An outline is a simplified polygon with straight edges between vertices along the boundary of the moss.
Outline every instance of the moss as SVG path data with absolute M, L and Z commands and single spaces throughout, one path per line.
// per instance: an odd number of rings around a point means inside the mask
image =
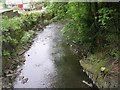
M 109 57 L 104 54 L 106 53 L 97 53 L 93 55 L 88 56 L 86 59 L 84 59 L 80 60 L 80 63 L 84 70 L 86 70 L 87 74 L 88 75 L 93 77 L 91 77 L 92 81 L 94 81 L 99 88 L 108 88 L 113 87 L 111 88 L 116 87 L 117 87 L 118 81 L 117 82 L 118 77 L 111 73 L 112 69 L 115 71 L 118 67 L 114 60 L 112 61 L 111 61 L 107 58 Z M 101 67 L 105 67 L 105 70 L 103 71 L 101 71 Z M 116 73 L 118 73 L 117 71 Z M 114 63 L 116 64 L 113 64 Z

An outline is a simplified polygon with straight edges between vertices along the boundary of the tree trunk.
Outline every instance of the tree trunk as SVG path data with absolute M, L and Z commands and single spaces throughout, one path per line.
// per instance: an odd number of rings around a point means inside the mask
M 99 27 L 98 20 L 99 20 L 98 13 L 98 2 L 95 2 L 91 5 L 93 5 L 93 9 L 92 9 L 94 16 L 94 22 L 95 32 L 94 30 L 95 35 L 92 42 L 92 48 L 91 48 L 94 53 L 94 50 L 96 50 L 96 47 L 97 49 L 100 44 L 100 39 L 98 34 L 100 29 Z

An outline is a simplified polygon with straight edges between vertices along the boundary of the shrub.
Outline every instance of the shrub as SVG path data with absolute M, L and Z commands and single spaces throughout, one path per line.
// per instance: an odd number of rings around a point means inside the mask
M 27 42 L 33 34 L 33 32 L 29 30 L 31 30 L 38 22 L 39 24 L 39 17 L 41 17 L 41 14 L 39 13 L 27 13 L 23 14 L 19 17 L 10 18 L 6 17 L 3 17 L 2 20 L 2 38 L 3 46 L 2 44 L 3 51 L 2 54 L 4 59 L 4 57 L 8 58 L 8 57 L 12 56 L 13 52 L 14 54 L 18 46 L 19 47 L 21 45 L 26 44 Z

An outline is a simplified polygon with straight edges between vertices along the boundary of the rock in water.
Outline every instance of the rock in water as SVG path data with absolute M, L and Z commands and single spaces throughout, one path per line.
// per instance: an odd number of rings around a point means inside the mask
M 22 80 L 22 83 L 25 84 L 28 80 L 28 78 L 26 78 Z
M 23 76 L 19 76 L 19 81 L 23 79 L 25 77 Z
M 20 72 L 24 69 L 19 69 L 18 72 L 22 73 Z

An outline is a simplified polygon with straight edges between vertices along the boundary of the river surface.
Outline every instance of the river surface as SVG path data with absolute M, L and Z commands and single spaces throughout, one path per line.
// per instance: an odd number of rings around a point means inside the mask
M 21 73 L 16 79 L 14 83 L 14 88 L 89 88 L 87 85 L 82 82 L 83 80 L 87 81 L 89 80 L 85 73 L 82 72 L 82 69 L 79 64 L 79 60 L 77 56 L 75 55 L 74 54 L 70 48 L 70 46 L 66 44 L 63 38 L 63 35 L 61 31 L 64 25 L 57 23 L 53 23 L 49 25 L 42 31 L 42 32 L 37 35 L 32 44 L 30 49 L 24 54 L 25 58 L 25 64 L 20 67 L 24 70 L 22 70 Z M 21 80 L 18 79 L 23 76 L 25 77 L 23 78 L 28 78 L 27 82 L 23 84 Z

